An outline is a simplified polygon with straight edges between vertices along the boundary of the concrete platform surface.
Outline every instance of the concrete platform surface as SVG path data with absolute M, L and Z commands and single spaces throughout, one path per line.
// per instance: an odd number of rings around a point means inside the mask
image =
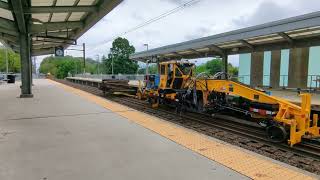
M 292 102 L 301 103 L 301 98 L 297 92 L 290 91 L 286 90 L 272 90 L 271 92 L 273 96 L 275 96 L 283 98 L 288 100 Z M 314 105 L 320 105 L 320 94 L 312 93 L 311 96 L 312 94 L 311 104 Z
M 65 179 L 71 180 L 128 179 L 134 180 L 149 179 L 193 179 L 247 179 L 249 178 L 206 158 L 155 133 L 127 120 L 127 119 L 83 98 L 68 92 L 46 80 L 35 80 L 33 90 L 35 98 L 27 99 L 19 99 L 19 84 L 13 85 L 0 85 L 0 180 L 7 180 L 61 180 Z

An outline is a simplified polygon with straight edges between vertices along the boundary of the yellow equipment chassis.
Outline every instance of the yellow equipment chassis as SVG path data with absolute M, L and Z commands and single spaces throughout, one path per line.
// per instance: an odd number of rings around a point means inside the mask
M 201 79 L 196 81 L 196 89 L 203 92 L 203 102 L 206 103 L 207 98 L 210 93 L 214 91 L 217 92 L 225 93 L 229 95 L 234 95 L 243 97 L 254 102 L 269 104 L 279 104 L 279 110 L 274 117 L 274 121 L 285 127 L 290 127 L 290 136 L 287 143 L 291 146 L 301 142 L 302 137 L 307 138 L 313 138 L 320 137 L 318 124 L 318 115 L 314 114 L 311 120 L 311 94 L 300 94 L 302 101 L 300 107 L 286 100 L 266 94 L 266 93 L 253 89 L 244 85 L 240 83 L 229 80 L 205 79 Z

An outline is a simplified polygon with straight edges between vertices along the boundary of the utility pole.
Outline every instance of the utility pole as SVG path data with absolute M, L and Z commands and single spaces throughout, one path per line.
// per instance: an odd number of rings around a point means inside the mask
M 84 71 L 84 75 L 86 72 L 86 62 L 85 57 L 86 59 L 85 54 L 85 43 L 83 43 L 83 57 Z
M 146 64 L 146 75 L 150 74 L 149 73 L 149 69 L 148 71 L 149 66 L 148 68 L 149 64 L 149 61 L 147 59 Z M 144 44 L 144 47 L 145 45 L 148 52 L 148 44 Z
M 6 55 L 6 73 L 8 76 L 9 70 L 8 57 L 8 49 L 6 46 L 6 53 L 5 51 Z
M 36 57 L 34 55 L 33 60 L 34 68 L 34 72 L 37 78 L 37 68 L 36 61 Z
M 112 75 L 114 75 L 114 65 L 113 56 L 111 56 L 112 62 Z
M 98 61 L 97 66 L 97 74 L 100 74 L 99 65 L 100 67 L 100 57 L 101 56 L 97 55 L 97 63 Z

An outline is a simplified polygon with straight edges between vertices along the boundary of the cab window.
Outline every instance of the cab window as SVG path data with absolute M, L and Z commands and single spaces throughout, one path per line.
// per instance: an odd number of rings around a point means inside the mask
M 182 75 L 179 69 L 180 68 L 175 68 L 175 77 L 181 77 Z
M 160 72 L 161 70 L 161 75 L 165 75 L 165 65 L 161 65 L 161 69 Z

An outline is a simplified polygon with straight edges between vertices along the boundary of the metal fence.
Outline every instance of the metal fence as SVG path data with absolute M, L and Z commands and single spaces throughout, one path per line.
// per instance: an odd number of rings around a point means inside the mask
M 96 79 L 108 79 L 125 80 L 144 80 L 144 76 L 146 75 L 129 74 L 120 74 L 116 75 L 106 74 L 78 74 L 74 76 L 77 77 L 87 78 Z
M 308 75 L 307 79 L 307 88 L 309 88 L 311 90 L 320 90 L 320 75 Z M 238 76 L 232 77 L 232 79 L 243 83 L 246 84 L 250 85 L 250 75 L 242 75 Z M 288 88 L 289 80 L 289 76 L 287 75 L 280 75 L 279 84 L 280 87 L 283 88 Z M 263 84 L 265 86 L 270 86 L 271 81 L 270 76 L 271 75 L 264 75 L 263 78 L 263 82 L 268 82 Z

